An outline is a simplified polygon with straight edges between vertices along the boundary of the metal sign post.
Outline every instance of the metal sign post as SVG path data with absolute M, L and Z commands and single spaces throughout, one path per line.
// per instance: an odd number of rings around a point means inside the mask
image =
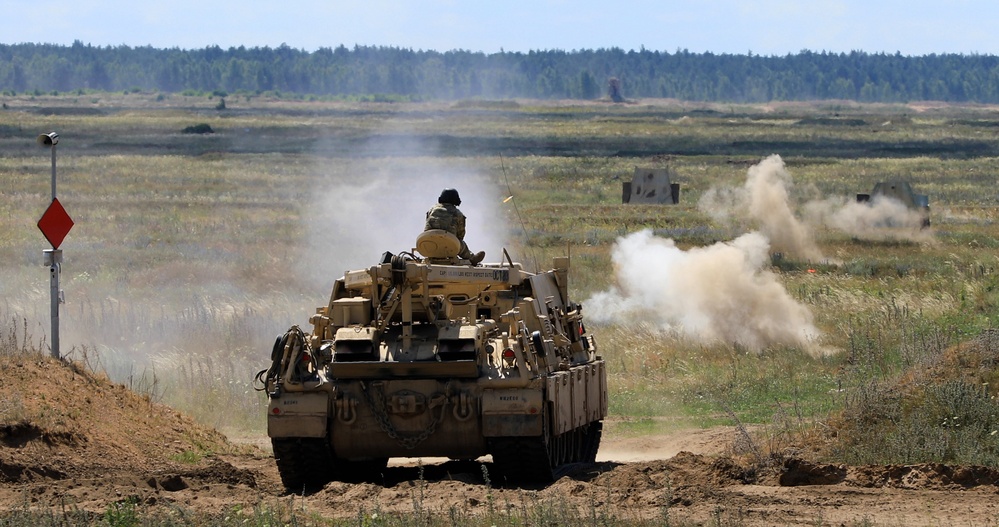
M 62 241 L 73 225 L 73 221 L 68 215 L 57 198 L 56 189 L 56 146 L 59 140 L 59 135 L 54 132 L 38 135 L 37 141 L 40 145 L 50 147 L 52 164 L 51 173 L 51 186 L 52 202 L 40 219 L 37 225 L 52 245 L 52 249 L 43 250 L 44 264 L 50 267 L 51 352 L 53 358 L 60 358 L 59 339 L 59 304 L 65 300 L 59 288 L 59 281 L 63 258 L 62 251 L 58 248 Z
M 50 267 L 50 306 L 51 328 L 51 355 L 55 358 L 60 358 L 59 317 L 59 307 L 60 299 L 59 280 L 61 271 L 62 255 L 62 251 L 57 249 L 43 250 L 44 264 Z

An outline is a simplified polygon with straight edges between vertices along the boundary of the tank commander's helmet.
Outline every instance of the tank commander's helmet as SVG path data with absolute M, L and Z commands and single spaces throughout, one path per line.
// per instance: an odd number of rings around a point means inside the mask
M 447 188 L 443 190 L 438 199 L 438 202 L 442 204 L 448 203 L 457 206 L 461 204 L 461 201 L 457 190 L 452 188 Z

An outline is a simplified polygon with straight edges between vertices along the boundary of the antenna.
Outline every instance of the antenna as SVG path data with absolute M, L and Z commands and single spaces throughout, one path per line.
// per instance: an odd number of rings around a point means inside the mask
M 516 200 L 512 200 L 514 209 L 518 219 L 525 234 L 525 242 L 528 246 L 527 232 L 526 225 L 519 210 Z M 508 190 L 508 194 L 512 199 L 513 193 L 505 166 L 502 153 L 499 157 L 504 178 Z M 538 264 L 537 257 L 533 250 L 534 249 L 529 249 L 531 253 L 531 256 L 534 261 L 536 272 L 540 270 L 540 266 Z

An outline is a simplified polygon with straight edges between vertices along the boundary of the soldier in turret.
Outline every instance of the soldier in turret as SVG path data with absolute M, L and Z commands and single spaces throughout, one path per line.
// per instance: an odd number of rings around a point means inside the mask
M 441 193 L 436 204 L 426 214 L 425 230 L 440 229 L 454 234 L 462 242 L 458 257 L 469 261 L 473 265 L 478 265 L 484 258 L 486 252 L 482 251 L 472 254 L 464 241 L 466 216 L 456 207 L 461 203 L 458 191 L 452 188 L 446 188 Z

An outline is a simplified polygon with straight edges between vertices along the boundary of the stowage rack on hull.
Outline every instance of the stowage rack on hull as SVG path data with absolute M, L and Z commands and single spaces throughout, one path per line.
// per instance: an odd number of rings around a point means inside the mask
M 512 261 L 474 266 L 452 257 L 418 258 L 412 252 L 397 256 L 387 253 L 378 265 L 348 272 L 334 284 L 330 300 L 311 317 L 311 334 L 295 326 L 275 341 L 270 368 L 259 375 L 269 396 L 268 428 L 282 480 L 289 491 L 335 479 L 346 480 L 374 478 L 391 457 L 444 457 L 469 460 L 491 453 L 496 477 L 511 481 L 552 481 L 560 464 L 594 461 L 599 446 L 602 421 L 607 412 L 606 368 L 594 340 L 583 325 L 582 306 L 567 299 L 568 258 L 555 258 L 550 271 L 531 273 Z

